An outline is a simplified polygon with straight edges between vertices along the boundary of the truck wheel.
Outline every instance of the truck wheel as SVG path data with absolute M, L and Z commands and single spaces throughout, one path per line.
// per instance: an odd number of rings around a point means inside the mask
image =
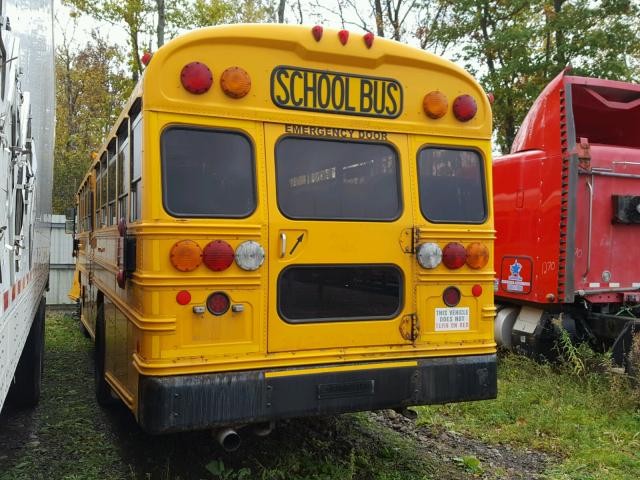
M 628 351 L 626 362 L 626 369 L 627 373 L 632 379 L 635 384 L 640 384 L 640 331 L 632 335 L 632 340 L 629 352 Z
M 37 405 L 40 397 L 44 355 L 44 334 L 45 312 L 45 298 L 42 297 L 35 315 L 23 350 L 15 373 L 15 380 L 10 389 L 9 396 L 10 402 L 19 407 L 33 407 Z
M 94 367 L 95 391 L 97 403 L 102 406 L 112 406 L 115 402 L 111 389 L 105 378 L 105 356 L 106 350 L 105 331 L 104 306 L 102 303 L 98 306 L 97 313 L 95 334 Z

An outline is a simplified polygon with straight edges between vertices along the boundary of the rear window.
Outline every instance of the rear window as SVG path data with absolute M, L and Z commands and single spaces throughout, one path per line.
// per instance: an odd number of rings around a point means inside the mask
M 254 211 L 256 204 L 253 151 L 252 145 L 249 139 L 242 133 L 190 127 L 169 127 L 162 133 L 161 141 L 163 195 L 164 206 L 168 213 L 177 217 L 246 217 Z
M 487 217 L 484 174 L 482 158 L 478 152 L 471 150 L 427 147 L 421 150 L 418 155 L 418 163 L 420 206 L 423 216 L 428 220 L 435 223 L 482 223 Z
M 318 265 L 316 266 L 296 266 L 285 269 L 280 275 L 278 285 L 278 299 L 280 316 L 289 323 L 299 323 L 385 319 L 395 318 L 402 308 L 402 273 L 398 268 L 391 266 L 368 265 L 364 266 L 338 266 Z
M 278 142 L 276 150 L 277 198 L 280 210 L 287 218 L 298 219 L 382 221 L 392 221 L 399 217 L 402 208 L 398 159 L 396 151 L 387 144 L 286 137 Z

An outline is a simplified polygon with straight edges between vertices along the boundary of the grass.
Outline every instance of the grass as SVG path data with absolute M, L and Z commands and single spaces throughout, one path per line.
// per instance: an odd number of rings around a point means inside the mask
M 106 480 L 116 479 L 171 480 L 211 479 L 242 480 L 350 479 L 357 480 L 425 480 L 438 477 L 443 468 L 436 466 L 438 460 L 420 451 L 416 442 L 374 422 L 365 414 L 359 414 L 322 418 L 285 421 L 267 438 L 246 435 L 242 448 L 234 453 L 224 453 L 207 431 L 154 437 L 144 434 L 124 406 L 106 410 L 98 407 L 93 396 L 92 344 L 80 334 L 76 322 L 68 316 L 53 314 L 47 319 L 45 369 L 41 403 L 34 411 L 13 411 L 10 419 L 0 422 L 0 480 L 55 480 L 59 479 Z M 459 468 L 449 465 L 453 472 L 445 478 L 461 478 Z
M 436 448 L 456 435 L 438 433 L 454 431 L 493 444 L 505 444 L 516 450 L 538 449 L 551 455 L 546 477 L 556 479 L 640 479 L 640 412 L 627 384 L 619 377 L 593 370 L 602 360 L 579 350 L 560 367 L 540 364 L 508 354 L 499 361 L 499 398 L 494 401 L 417 408 L 420 423 L 427 427 L 418 433 L 430 437 L 431 444 L 388 428 L 372 415 L 362 414 L 282 421 L 268 438 L 245 435 L 242 448 L 234 453 L 224 453 L 207 431 L 153 437 L 141 432 L 130 412 L 123 407 L 99 409 L 93 395 L 92 343 L 81 335 L 74 319 L 57 313 L 47 318 L 45 368 L 41 404 L 33 411 L 4 412 L 0 418 L 0 480 L 121 480 L 183 480 L 212 479 L 235 480 L 458 480 L 468 478 L 510 478 L 502 468 L 516 461 L 506 448 L 500 447 L 505 464 L 492 467 L 480 451 L 465 451 L 462 443 L 453 441 L 448 450 Z
M 636 398 L 624 378 L 611 374 L 586 372 L 571 362 L 559 367 L 546 364 L 539 364 L 522 357 L 507 354 L 499 362 L 498 398 L 493 401 L 418 408 L 419 423 L 437 428 L 457 431 L 493 443 L 508 444 L 515 447 L 537 449 L 558 457 L 558 462 L 548 468 L 546 475 L 554 479 L 640 479 L 640 412 Z

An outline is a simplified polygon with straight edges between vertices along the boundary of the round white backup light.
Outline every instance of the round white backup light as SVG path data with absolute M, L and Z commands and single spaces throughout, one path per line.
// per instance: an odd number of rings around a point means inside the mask
M 242 269 L 248 271 L 253 271 L 258 269 L 263 264 L 265 256 L 265 252 L 262 246 L 258 242 L 252 241 L 245 241 L 238 246 L 235 251 L 235 260 L 237 265 Z
M 418 262 L 423 268 L 432 269 L 437 267 L 441 263 L 442 257 L 442 251 L 439 245 L 435 243 L 424 243 L 419 246 L 416 254 Z

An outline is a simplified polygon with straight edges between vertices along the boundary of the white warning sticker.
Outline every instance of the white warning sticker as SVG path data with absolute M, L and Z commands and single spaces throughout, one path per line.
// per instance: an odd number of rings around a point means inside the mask
M 460 307 L 456 308 L 435 308 L 435 331 L 453 331 L 470 330 L 470 322 L 469 307 Z

